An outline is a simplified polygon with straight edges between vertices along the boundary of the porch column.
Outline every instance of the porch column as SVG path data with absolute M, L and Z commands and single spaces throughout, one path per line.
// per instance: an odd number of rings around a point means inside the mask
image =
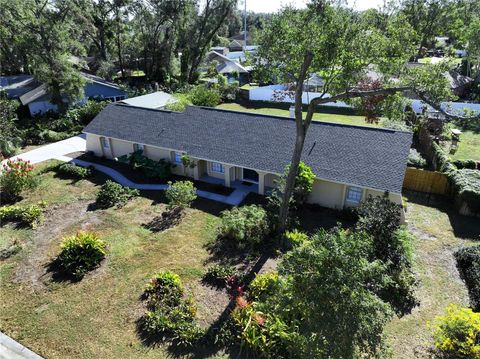
M 199 163 L 200 161 L 198 160 L 194 162 L 195 164 L 194 168 L 193 169 L 193 174 L 194 180 L 199 180 L 200 176 Z
M 265 178 L 266 172 L 258 172 L 258 192 L 259 194 L 264 195 L 265 193 Z
M 232 166 L 227 165 L 223 165 L 224 171 L 224 177 L 225 185 L 226 187 L 230 187 L 231 183 L 231 177 L 230 170 Z

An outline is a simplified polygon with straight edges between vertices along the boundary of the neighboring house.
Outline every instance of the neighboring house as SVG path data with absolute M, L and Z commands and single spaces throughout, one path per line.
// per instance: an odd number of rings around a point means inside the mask
M 214 177 L 221 180 L 228 187 L 241 183 L 252 183 L 252 190 L 264 195 L 273 187 L 290 161 L 295 137 L 295 122 L 289 118 L 190 106 L 183 112 L 135 108 L 119 104 L 113 104 L 106 107 L 83 131 L 86 135 L 87 149 L 99 157 L 116 158 L 139 149 L 144 150 L 144 155 L 155 160 L 166 159 L 177 165 L 173 170 L 176 174 L 184 175 L 181 156 L 186 153 L 195 163 L 194 168 L 185 169 L 188 176 L 198 180 Z M 356 206 L 369 195 L 380 195 L 388 191 L 390 199 L 398 204 L 402 204 L 401 191 L 413 133 L 385 129 L 337 124 L 315 121 L 310 125 L 301 159 L 312 168 L 316 178 L 308 202 L 339 210 L 347 207 Z
M 167 93 L 160 91 L 152 93 L 123 100 L 119 102 L 130 106 L 145 108 L 154 109 L 160 109 L 164 108 L 168 104 L 176 103 L 177 101 L 174 96 Z
M 50 102 L 51 98 L 48 92 L 46 85 L 39 82 L 31 75 L 19 75 L 17 76 L 8 76 L 0 78 L 0 90 L 5 90 L 9 98 L 18 98 L 23 105 L 28 106 L 31 115 L 37 114 L 51 110 L 56 112 L 58 109 L 57 105 Z M 81 103 L 93 98 L 99 99 L 103 99 L 115 102 L 127 98 L 128 94 L 118 86 L 101 78 L 82 71 L 81 74 L 87 81 L 84 90 L 84 98 L 79 102 Z
M 448 82 L 453 93 L 457 96 L 461 98 L 467 93 L 470 87 L 475 80 L 467 76 L 462 75 L 454 70 L 450 70 L 452 71 L 445 72 L 444 75 Z
M 207 54 L 207 62 L 216 61 L 217 63 L 216 69 L 218 73 L 223 75 L 227 77 L 227 82 L 231 83 L 235 81 L 239 81 L 240 86 L 245 84 L 249 82 L 250 78 L 250 67 L 243 66 L 239 62 L 232 60 L 222 54 L 212 51 Z

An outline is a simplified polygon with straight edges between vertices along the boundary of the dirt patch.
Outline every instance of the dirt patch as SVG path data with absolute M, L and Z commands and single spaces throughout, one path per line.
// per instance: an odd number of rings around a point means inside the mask
M 87 229 L 92 225 L 99 222 L 98 215 L 94 212 L 87 212 L 91 201 L 85 200 L 70 204 L 56 205 L 48 208 L 44 215 L 45 221 L 36 229 L 32 240 L 31 247 L 27 249 L 25 258 L 18 264 L 13 281 L 17 283 L 27 283 L 34 290 L 38 290 L 45 289 L 45 282 L 48 278 L 47 273 L 47 265 L 51 258 L 49 258 L 49 251 L 53 242 L 60 240 L 60 235 L 68 228 L 81 222 L 85 222 L 83 228 Z
M 217 288 L 203 283 L 199 280 L 188 286 L 197 304 L 197 314 L 198 322 L 201 327 L 207 328 L 219 318 L 229 305 L 230 299 L 226 289 L 224 288 Z

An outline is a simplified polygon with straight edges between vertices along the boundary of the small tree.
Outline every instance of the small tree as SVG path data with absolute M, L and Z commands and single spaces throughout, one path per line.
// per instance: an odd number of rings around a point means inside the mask
M 221 101 L 221 99 L 219 91 L 215 89 L 210 89 L 203 85 L 198 85 L 191 90 L 189 94 L 190 100 L 193 105 L 199 106 L 214 107 L 218 105 Z
M 196 165 L 195 161 L 191 159 L 189 155 L 185 154 L 182 154 L 181 159 L 183 166 L 184 171 L 184 175 L 186 175 L 187 168 L 191 168 L 193 169 Z
M 32 176 L 33 167 L 30 163 L 30 161 L 25 161 L 19 158 L 14 160 L 8 160 L 4 163 L 0 173 L 0 187 L 3 201 L 11 202 L 17 199 L 23 190 L 33 185 L 33 174 Z
M 171 211 L 176 209 L 180 211 L 191 206 L 192 202 L 197 198 L 196 189 L 191 181 L 178 181 L 173 184 L 170 180 L 168 183 L 169 187 L 166 191 L 166 195 L 168 202 L 167 208 Z

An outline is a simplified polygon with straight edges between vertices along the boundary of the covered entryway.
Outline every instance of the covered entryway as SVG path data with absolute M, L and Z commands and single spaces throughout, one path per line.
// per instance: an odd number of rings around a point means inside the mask
M 247 182 L 251 182 L 258 183 L 259 179 L 259 175 L 258 172 L 255 171 L 250 169 L 243 168 L 243 180 Z

